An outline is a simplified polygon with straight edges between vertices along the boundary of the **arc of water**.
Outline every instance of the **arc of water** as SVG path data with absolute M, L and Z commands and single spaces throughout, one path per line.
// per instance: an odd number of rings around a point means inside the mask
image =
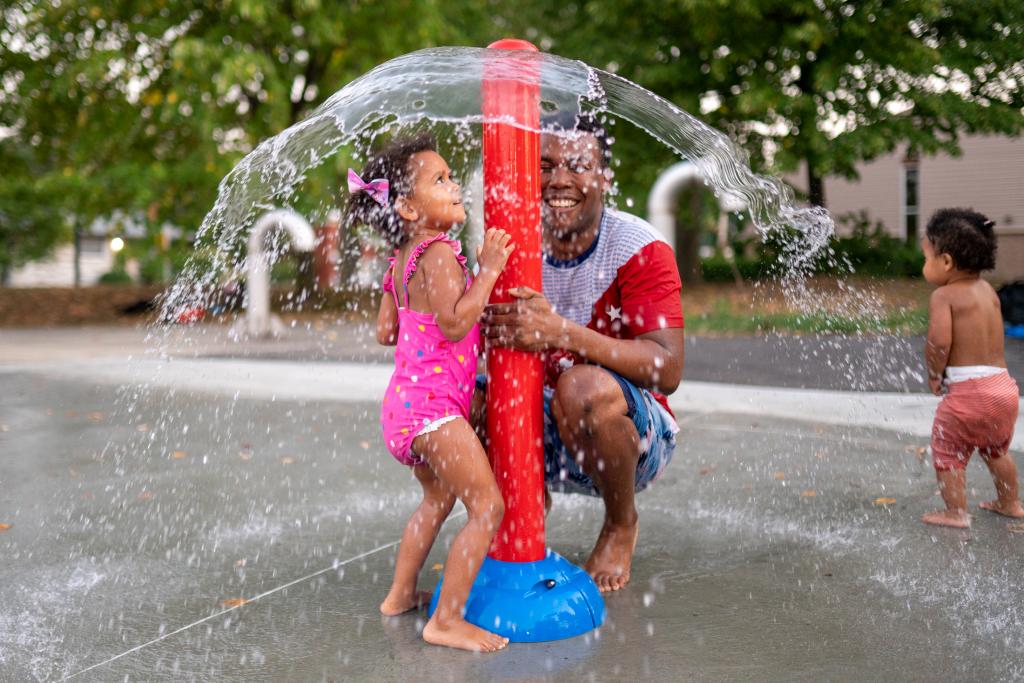
M 305 252 L 311 251 L 316 243 L 312 227 L 307 220 L 294 211 L 286 209 L 278 209 L 265 214 L 256 221 L 249 235 L 246 262 L 246 305 L 245 332 L 251 337 L 262 337 L 272 334 L 279 334 L 283 328 L 279 320 L 270 314 L 270 262 L 265 251 L 265 238 L 268 232 L 276 228 L 284 228 L 289 235 L 293 248 Z

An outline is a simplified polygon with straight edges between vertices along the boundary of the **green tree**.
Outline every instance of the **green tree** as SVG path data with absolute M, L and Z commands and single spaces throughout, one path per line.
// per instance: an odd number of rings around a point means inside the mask
M 0 286 L 4 283 L 13 269 L 25 263 L 46 256 L 53 244 L 68 237 L 69 231 L 65 223 L 65 218 L 49 197 L 62 189 L 34 178 L 31 155 L 11 141 L 0 142 L 0 168 L 4 168 L 4 180 L 0 184 Z
M 514 31 L 532 31 L 544 49 L 618 72 L 703 118 L 744 146 L 756 166 L 774 172 L 789 172 L 805 164 L 811 203 L 825 205 L 824 179 L 829 176 L 856 177 L 856 163 L 890 152 L 903 142 L 918 153 L 958 152 L 959 136 L 965 133 L 1019 134 L 1024 126 L 1024 4 L 1017 0 L 684 0 L 668 3 L 651 0 L 586 0 L 562 5 L 539 3 L 502 8 L 499 21 Z
M 198 0 L 177 3 L 118 0 L 102 3 L 84 0 L 38 3 L 21 0 L 0 8 L 0 154 L 14 157 L 14 149 L 28 158 L 21 166 L 4 168 L 5 183 L 42 190 L 61 180 L 63 191 L 57 196 L 36 195 L 34 202 L 54 205 L 83 224 L 116 208 L 147 216 L 154 231 L 164 220 L 193 229 L 213 204 L 219 180 L 257 143 L 303 118 L 318 102 L 362 73 L 394 56 L 442 42 L 451 34 L 436 1 L 404 0 L 380 3 L 339 3 L 316 0 Z M 18 214 L 11 191 L 0 193 L 0 217 Z M 332 168 L 327 168 L 325 182 L 338 183 Z M 61 235 L 52 232 L 40 239 L 51 244 Z
M 0 194 L 0 229 L 12 234 L 14 216 L 22 227 L 45 224 L 18 253 L 35 254 L 73 229 L 117 208 L 148 217 L 152 230 L 165 221 L 193 229 L 213 204 L 219 180 L 258 142 L 299 120 L 328 95 L 381 62 L 407 52 L 440 44 L 484 45 L 501 36 L 525 36 L 545 50 L 612 70 L 697 113 L 745 147 L 757 169 L 786 173 L 805 163 L 812 202 L 825 203 L 824 179 L 833 175 L 853 177 L 857 164 L 907 144 L 917 153 L 955 152 L 962 133 L 1019 134 L 1022 124 L 1024 6 L 1017 0 L 677 0 L 583 0 L 574 3 L 492 0 L 488 3 L 415 1 L 333 3 L 322 0 L 199 0 L 168 2 L 65 0 L 43 3 L 13 0 L 0 8 L 0 152 L 5 182 Z M 618 179 L 625 197 L 643 200 L 658 171 L 673 159 L 668 151 L 649 144 L 643 132 L 617 127 Z M 340 169 L 327 163 L 312 180 L 327 192 L 338 185 Z M 14 264 L 14 240 L 4 240 L 0 262 Z

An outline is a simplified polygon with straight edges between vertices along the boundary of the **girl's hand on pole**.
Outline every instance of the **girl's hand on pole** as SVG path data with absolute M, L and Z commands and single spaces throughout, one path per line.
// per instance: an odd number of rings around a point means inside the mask
M 501 273 L 514 249 L 514 244 L 511 243 L 511 235 L 504 230 L 491 228 L 485 232 L 484 240 L 477 250 L 477 261 L 480 267 L 480 275 L 496 277 Z

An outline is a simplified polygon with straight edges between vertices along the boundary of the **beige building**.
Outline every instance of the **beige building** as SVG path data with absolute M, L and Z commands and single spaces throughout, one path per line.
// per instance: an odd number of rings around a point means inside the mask
M 26 264 L 12 271 L 7 286 L 14 287 L 74 287 L 74 245 L 66 244 L 58 246 L 47 258 Z M 111 270 L 114 265 L 114 255 L 108 238 L 92 235 L 82 237 L 81 247 L 80 268 L 82 284 L 88 286 L 97 284 L 101 276 Z
M 825 180 L 825 197 L 828 210 L 837 219 L 845 214 L 866 211 L 872 222 L 881 221 L 889 233 L 901 237 L 923 235 L 928 219 L 937 209 L 951 207 L 973 208 L 995 221 L 999 243 L 996 270 L 987 275 L 992 281 L 1003 282 L 1024 279 L 1024 138 L 966 136 L 961 139 L 962 156 L 954 157 L 945 154 L 908 159 L 904 149 L 859 165 L 859 181 L 830 177 Z M 806 190 L 805 173 L 786 179 L 802 192 Z

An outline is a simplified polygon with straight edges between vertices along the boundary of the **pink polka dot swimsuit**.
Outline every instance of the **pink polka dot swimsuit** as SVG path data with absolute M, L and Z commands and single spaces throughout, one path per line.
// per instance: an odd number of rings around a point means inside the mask
M 424 460 L 412 451 L 412 443 L 417 436 L 433 431 L 445 423 L 460 417 L 469 420 L 470 405 L 474 388 L 480 337 L 479 325 L 474 325 L 463 339 L 454 343 L 444 336 L 433 314 L 414 311 L 409 308 L 408 283 L 417 266 L 418 259 L 430 245 L 436 242 L 444 242 L 452 248 L 466 276 L 468 289 L 471 279 L 459 243 L 441 233 L 417 245 L 404 268 L 401 290 L 405 297 L 405 307 L 401 305 L 393 277 L 396 264 L 393 256 L 382 284 L 384 291 L 393 293 L 398 310 L 398 334 L 395 352 L 395 369 L 386 391 L 382 406 L 381 423 L 386 446 L 396 459 L 408 466 L 423 464 Z

